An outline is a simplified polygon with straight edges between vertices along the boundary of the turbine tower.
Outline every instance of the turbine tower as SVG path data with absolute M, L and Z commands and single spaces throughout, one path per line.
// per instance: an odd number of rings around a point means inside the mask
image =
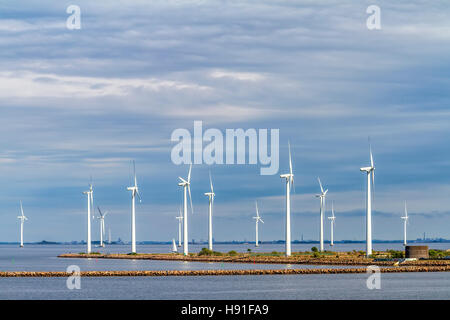
M 87 214 L 87 254 L 91 253 L 91 207 L 93 211 L 94 210 L 93 203 L 93 191 L 92 180 L 91 182 L 88 191 L 83 192 L 83 194 L 87 195 L 87 203 L 88 207 Z
M 182 239 L 181 241 L 182 235 L 182 229 L 183 217 L 181 209 L 181 207 L 180 206 L 179 214 L 180 215 L 175 218 L 178 220 L 178 247 L 181 247 Z
M 131 205 L 131 235 L 132 253 L 136 253 L 136 244 L 135 225 L 135 200 L 136 194 L 139 198 L 139 202 L 141 202 L 141 198 L 138 187 L 137 182 L 135 166 L 135 162 L 133 160 L 134 181 L 134 186 L 130 187 L 127 188 L 128 191 L 131 191 L 132 204 Z
M 404 211 L 405 215 L 402 217 L 400 218 L 404 220 L 404 246 L 408 245 L 407 244 L 407 224 L 409 217 L 408 217 L 406 201 L 405 202 L 405 206 Z
M 286 180 L 286 211 L 285 238 L 286 236 L 285 242 L 285 246 L 286 256 L 291 256 L 291 238 L 290 215 L 290 190 L 292 185 L 293 187 L 294 179 L 294 175 L 292 171 L 292 161 L 291 156 L 290 145 L 288 142 L 289 156 L 289 173 L 280 175 L 280 179 L 281 178 Z
M 331 240 L 330 245 L 333 246 L 334 244 L 334 231 L 335 219 L 334 208 L 334 204 L 332 200 L 332 211 L 331 209 L 332 214 L 328 219 L 330 220 L 331 228 Z
M 324 220 L 325 202 L 326 196 L 328 189 L 324 191 L 320 178 L 318 178 L 319 186 L 320 184 L 321 193 L 315 196 L 320 198 L 320 252 L 324 252 Z
M 103 213 L 102 212 L 99 206 L 98 208 L 99 214 L 98 218 L 100 221 L 100 247 L 104 247 L 104 244 L 103 239 L 105 235 L 105 228 L 104 219 L 106 216 L 108 212 L 107 211 Z
M 255 246 L 258 247 L 259 245 L 259 240 L 258 227 L 258 223 L 260 222 L 264 223 L 264 221 L 260 218 L 259 213 L 257 202 L 255 200 L 256 212 L 256 217 L 253 217 L 253 219 L 255 219 L 256 228 L 255 241 Z
M 205 196 L 208 196 L 209 200 L 209 226 L 208 230 L 209 230 L 208 236 L 208 240 L 209 250 L 213 250 L 212 237 L 212 216 L 213 204 L 215 195 L 212 182 L 211 173 L 209 173 L 210 183 L 210 192 L 206 193 L 205 192 Z
M 375 170 L 372 152 L 371 146 L 369 146 L 370 152 L 370 167 L 366 167 L 360 168 L 360 171 L 366 173 L 367 177 L 367 188 L 366 211 L 366 256 L 369 257 L 372 253 L 372 221 L 371 217 L 372 211 L 372 192 L 374 181 L 374 170 Z
M 21 215 L 17 217 L 20 221 L 20 247 L 23 247 L 23 229 L 24 221 L 29 219 L 25 216 L 24 217 L 24 212 L 23 210 L 22 203 L 20 200 L 20 203 Z
M 191 213 L 193 213 L 192 200 L 191 196 L 190 183 L 192 164 L 191 164 L 189 168 L 188 176 L 187 181 L 184 179 L 180 177 L 179 178 L 181 182 L 177 185 L 183 187 L 183 203 L 184 209 L 183 224 L 184 228 L 183 233 L 183 253 L 186 257 L 188 254 L 188 231 L 187 210 L 187 193 L 189 193 L 189 196 L 191 208 Z

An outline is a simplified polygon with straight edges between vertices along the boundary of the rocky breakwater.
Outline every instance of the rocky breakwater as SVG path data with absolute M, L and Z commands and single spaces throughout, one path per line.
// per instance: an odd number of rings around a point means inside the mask
M 180 276 L 233 276 L 256 275 L 297 275 L 320 274 L 350 274 L 367 273 L 366 268 L 318 268 L 316 269 L 297 269 L 255 270 L 177 270 L 163 271 L 159 270 L 153 271 L 81 271 L 79 275 L 82 277 L 143 277 Z M 401 267 L 394 267 L 382 268 L 379 270 L 383 273 L 418 272 L 450 272 L 450 266 L 405 266 Z M 31 271 L 17 271 L 13 272 L 0 272 L 0 278 L 5 277 L 68 277 L 75 274 L 65 272 L 51 271 L 29 272 Z

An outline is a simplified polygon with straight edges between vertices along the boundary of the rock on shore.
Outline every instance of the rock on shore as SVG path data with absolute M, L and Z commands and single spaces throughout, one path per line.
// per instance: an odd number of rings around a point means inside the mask
M 319 269 L 287 269 L 265 270 L 185 270 L 155 271 L 84 271 L 80 272 L 80 277 L 138 277 L 145 276 L 149 277 L 172 276 L 224 276 L 231 275 L 235 276 L 240 275 L 297 275 L 320 274 L 348 274 L 367 273 L 366 268 L 321 268 Z M 446 272 L 450 271 L 450 266 L 407 266 L 405 267 L 398 267 L 382 268 L 379 270 L 383 273 L 418 272 Z M 51 271 L 47 272 L 43 271 L 39 272 L 19 271 L 14 272 L 0 272 L 0 277 L 70 277 L 73 273 Z

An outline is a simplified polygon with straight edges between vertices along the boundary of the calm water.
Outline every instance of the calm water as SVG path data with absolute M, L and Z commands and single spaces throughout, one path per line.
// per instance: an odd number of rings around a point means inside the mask
M 381 274 L 381 290 L 369 290 L 366 286 L 366 276 L 362 274 L 314 275 L 244 276 L 177 277 L 128 277 L 98 278 L 81 278 L 81 290 L 67 290 L 65 278 L 6 278 L 0 280 L 0 299 L 284 299 L 450 299 L 450 277 L 448 273 L 402 273 L 400 274 Z
M 367 275 L 363 274 L 248 276 L 173 277 L 137 277 L 81 278 L 81 290 L 68 290 L 66 284 L 66 278 L 0 278 L 0 299 L 188 299 L 450 299 L 450 273 L 402 273 L 402 274 L 381 274 L 381 290 L 368 290 L 366 286 Z M 129 260 L 91 259 L 69 259 L 55 258 L 59 253 L 84 252 L 84 246 L 42 245 L 29 245 L 21 249 L 13 245 L 1 245 L 0 250 L 0 271 L 24 270 L 29 271 L 65 271 L 68 265 L 78 265 L 82 271 L 87 270 L 172 270 L 278 268 L 316 268 L 321 266 L 288 265 L 280 264 L 243 264 Z M 138 245 L 138 252 L 168 252 L 171 247 L 166 245 Z M 243 252 L 250 248 L 255 251 L 252 245 L 216 245 L 215 250 L 226 252 L 232 250 Z M 104 249 L 94 248 L 93 251 L 112 252 L 129 252 L 129 246 L 113 246 Z M 341 247 L 335 246 L 334 251 L 361 250 L 363 245 L 346 244 Z M 264 245 L 257 250 L 261 251 L 283 251 L 283 245 Z M 375 244 L 375 250 L 402 247 L 389 244 Z M 294 245 L 292 251 L 301 251 L 310 250 L 311 245 Z M 447 249 L 447 244 L 430 244 L 430 248 Z M 190 246 L 191 252 L 198 252 L 204 245 Z

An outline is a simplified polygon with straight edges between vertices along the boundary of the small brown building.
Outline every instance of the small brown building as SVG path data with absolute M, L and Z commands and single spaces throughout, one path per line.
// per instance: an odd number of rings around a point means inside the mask
M 418 258 L 416 259 L 425 258 L 429 258 L 428 246 L 406 246 L 405 249 L 405 257 L 408 258 Z

